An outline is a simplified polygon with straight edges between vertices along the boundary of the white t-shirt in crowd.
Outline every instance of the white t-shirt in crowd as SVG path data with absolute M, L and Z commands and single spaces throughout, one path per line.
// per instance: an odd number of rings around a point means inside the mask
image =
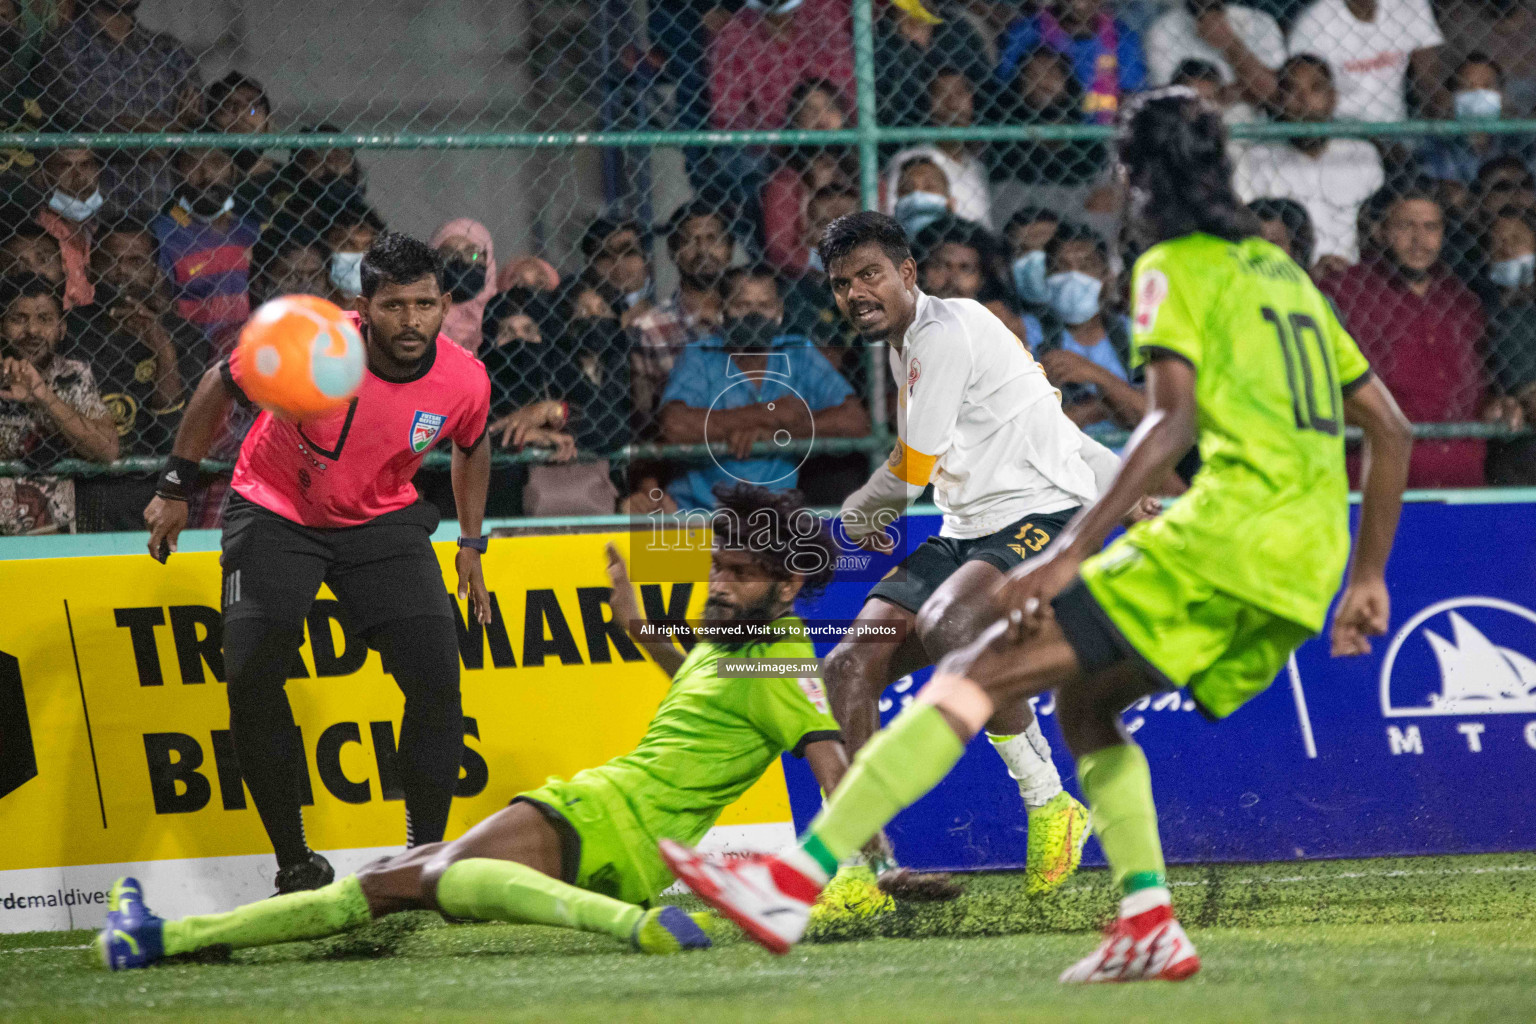
M 882 201 L 882 211 L 888 215 L 893 214 L 901 168 L 914 157 L 926 157 L 942 170 L 949 182 L 954 216 L 992 229 L 990 186 L 987 168 L 978 156 L 968 153 L 958 162 L 936 147 L 925 145 L 905 149 L 896 154 L 887 165 Z
M 1358 139 L 1331 139 L 1318 156 L 1311 157 L 1287 142 L 1254 145 L 1240 156 L 1235 166 L 1234 185 L 1244 203 L 1266 197 L 1291 199 L 1303 205 L 1311 219 L 1315 237 L 1314 258 L 1335 254 L 1354 264 L 1359 259 L 1357 219 L 1360 205 L 1384 184 L 1383 166 L 1375 146 Z
M 1179 65 L 1186 60 L 1195 59 L 1211 63 L 1221 71 L 1224 83 L 1231 84 L 1235 78 L 1233 70 L 1220 52 L 1199 36 L 1195 20 L 1186 7 L 1181 6 L 1159 17 L 1149 28 L 1144 39 L 1145 52 L 1151 81 L 1154 86 L 1168 86 Z M 1231 5 L 1224 8 L 1233 32 L 1263 64 L 1273 70 L 1278 69 L 1287 57 L 1285 41 L 1278 24 L 1270 15 L 1247 7 Z
M 1445 42 L 1427 0 L 1378 0 L 1374 20 L 1362 23 L 1348 9 L 1344 0 L 1316 0 L 1293 24 L 1288 42 L 1289 55 L 1308 53 L 1324 58 L 1332 68 L 1338 94 L 1337 119 L 1370 122 L 1391 122 L 1407 119 L 1405 84 L 1410 55 L 1415 51 L 1440 46 Z

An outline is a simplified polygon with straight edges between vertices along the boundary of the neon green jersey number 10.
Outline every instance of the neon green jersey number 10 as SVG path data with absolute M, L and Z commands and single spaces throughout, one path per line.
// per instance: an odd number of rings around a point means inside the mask
M 1284 357 L 1296 425 L 1300 429 L 1308 429 L 1332 436 L 1339 435 L 1342 417 L 1336 402 L 1336 378 L 1323 334 L 1314 318 L 1304 313 L 1291 313 L 1284 317 L 1268 306 L 1261 308 L 1262 317 L 1275 329 Z M 1319 400 L 1327 403 L 1326 410 L 1319 410 Z

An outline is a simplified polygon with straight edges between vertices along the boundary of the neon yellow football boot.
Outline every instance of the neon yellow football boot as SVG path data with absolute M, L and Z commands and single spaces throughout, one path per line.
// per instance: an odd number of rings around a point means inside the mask
M 1078 868 L 1084 844 L 1091 830 L 1089 809 L 1063 790 L 1045 804 L 1028 812 L 1028 839 L 1025 884 L 1026 893 L 1033 896 L 1045 895 L 1062 885 Z
M 875 872 L 870 866 L 860 864 L 843 866 L 828 884 L 810 911 L 810 921 L 823 923 L 856 918 L 868 918 L 895 910 L 895 899 L 879 888 Z

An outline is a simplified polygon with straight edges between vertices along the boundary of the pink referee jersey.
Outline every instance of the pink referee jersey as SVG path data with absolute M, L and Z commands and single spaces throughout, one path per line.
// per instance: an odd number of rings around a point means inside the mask
M 427 452 L 445 438 L 466 450 L 473 448 L 484 435 L 489 411 L 490 383 L 483 363 L 441 333 L 419 369 L 409 380 L 391 381 L 366 371 L 358 395 L 346 406 L 323 418 L 296 424 L 262 411 L 243 441 L 231 487 L 243 497 L 294 522 L 317 528 L 353 527 L 413 504 L 418 496 L 412 480 Z M 225 381 L 240 389 L 240 383 L 227 360 L 221 367 Z

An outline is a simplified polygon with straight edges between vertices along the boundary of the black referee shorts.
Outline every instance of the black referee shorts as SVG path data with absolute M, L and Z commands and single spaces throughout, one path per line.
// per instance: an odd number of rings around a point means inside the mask
M 375 628 L 398 620 L 425 617 L 453 618 L 452 607 L 430 539 L 440 520 L 434 507 L 423 501 L 358 526 L 324 529 L 300 525 L 232 493 L 226 508 L 222 539 L 223 613 L 226 621 L 249 618 L 289 624 L 302 624 L 323 581 L 336 594 L 347 630 L 364 637 Z
M 993 534 L 967 539 L 929 536 L 868 593 L 868 598 L 879 598 L 915 614 L 935 591 L 967 561 L 984 561 L 1005 573 L 1028 558 L 1040 553 L 1070 522 L 1081 508 L 1074 507 L 1060 511 L 1025 516 Z

